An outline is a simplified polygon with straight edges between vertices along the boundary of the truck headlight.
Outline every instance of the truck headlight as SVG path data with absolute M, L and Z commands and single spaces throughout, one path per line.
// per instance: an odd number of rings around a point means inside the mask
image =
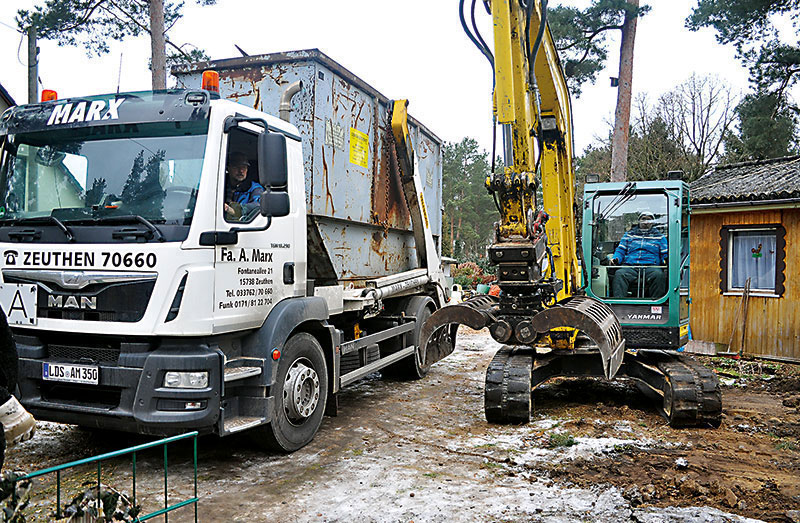
M 200 372 L 189 372 L 169 371 L 165 373 L 163 386 L 169 388 L 203 389 L 208 387 L 208 372 L 204 371 Z

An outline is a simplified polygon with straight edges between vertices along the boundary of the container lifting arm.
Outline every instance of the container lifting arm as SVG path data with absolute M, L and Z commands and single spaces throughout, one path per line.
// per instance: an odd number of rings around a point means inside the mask
M 419 265 L 427 270 L 432 283 L 437 284 L 437 293 L 440 304 L 444 304 L 446 300 L 444 293 L 445 280 L 437 250 L 436 244 L 433 238 L 423 191 L 423 185 L 419 175 L 416 171 L 416 159 L 410 136 L 408 125 L 407 100 L 396 100 L 391 103 L 391 129 L 396 151 L 402 188 L 410 214 Z

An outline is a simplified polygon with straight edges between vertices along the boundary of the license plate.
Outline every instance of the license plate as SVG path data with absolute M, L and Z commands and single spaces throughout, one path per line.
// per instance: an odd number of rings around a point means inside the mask
M 43 363 L 42 376 L 44 380 L 97 385 L 99 382 L 99 370 L 98 366 L 51 363 Z
M 37 325 L 37 285 L 33 284 L 12 284 L 6 283 L 0 285 L 0 304 L 7 318 L 8 323 L 14 325 Z

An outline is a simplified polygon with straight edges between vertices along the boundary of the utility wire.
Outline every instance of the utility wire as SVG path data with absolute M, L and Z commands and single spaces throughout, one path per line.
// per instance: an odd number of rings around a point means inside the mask
M 8 24 L 1 21 L 0 22 L 0 26 L 4 26 L 15 31 L 16 32 L 21 32 L 19 29 L 12 26 Z

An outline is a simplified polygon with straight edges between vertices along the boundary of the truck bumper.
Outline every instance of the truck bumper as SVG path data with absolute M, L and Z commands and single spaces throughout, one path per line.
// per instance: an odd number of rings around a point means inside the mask
M 195 430 L 204 433 L 216 431 L 221 414 L 221 398 L 224 359 L 222 353 L 202 341 L 193 340 L 163 340 L 154 350 L 146 343 L 122 343 L 117 363 L 99 362 L 98 385 L 69 383 L 43 379 L 43 362 L 76 362 L 52 356 L 46 344 L 34 337 L 16 336 L 19 355 L 19 390 L 21 403 L 39 419 L 98 428 L 164 436 Z M 201 389 L 180 389 L 163 387 L 166 371 L 208 372 L 208 386 Z M 130 347 L 138 350 L 125 352 Z M 90 358 L 86 364 L 94 364 Z

